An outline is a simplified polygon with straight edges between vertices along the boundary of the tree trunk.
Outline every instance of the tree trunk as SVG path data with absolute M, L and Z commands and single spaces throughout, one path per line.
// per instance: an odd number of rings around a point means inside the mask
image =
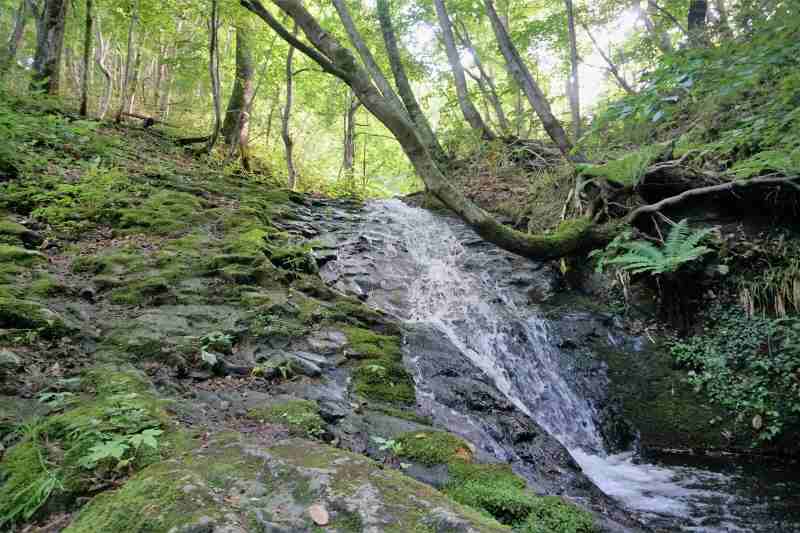
M 354 169 L 356 149 L 355 142 L 355 121 L 356 113 L 361 104 L 351 90 L 349 94 L 346 111 L 344 119 L 344 135 L 343 158 L 343 168 L 347 179 L 352 181 L 354 174 Z
M 567 13 L 569 41 L 570 47 L 571 75 L 569 82 L 569 98 L 573 127 L 573 133 L 576 140 L 580 138 L 582 134 L 581 114 L 580 103 L 580 92 L 578 54 L 575 22 L 574 9 L 572 0 L 565 0 L 565 5 Z
M 218 32 L 220 24 L 219 21 L 219 7 L 218 0 L 212 0 L 211 7 L 211 12 L 209 22 L 209 67 L 214 113 L 214 122 L 212 134 L 207 146 L 207 150 L 210 154 L 218 140 L 222 126 L 221 105 L 221 89 L 219 67 L 219 53 Z
M 138 9 L 138 3 L 132 6 L 131 20 L 128 31 L 126 58 L 122 70 L 122 75 L 119 107 L 115 118 L 115 122 L 120 123 L 128 101 L 129 84 L 131 75 L 131 70 L 134 59 L 134 35 L 139 18 Z
M 96 36 L 97 42 L 95 61 L 105 79 L 104 89 L 102 99 L 99 107 L 98 116 L 101 120 L 105 118 L 109 108 L 113 89 L 113 80 L 112 75 L 106 64 L 108 53 L 110 49 L 109 43 L 109 39 L 104 39 L 100 27 L 100 20 L 98 19 L 95 25 L 97 34 Z
M 173 81 L 173 70 L 171 66 L 167 64 L 163 65 L 164 70 L 163 79 L 164 88 L 160 96 L 160 100 L 158 106 L 160 119 L 163 121 L 168 118 L 170 110 L 170 103 Z M 177 48 L 176 44 L 172 44 L 167 55 L 167 59 L 174 59 L 177 54 Z M 179 20 L 176 24 L 176 33 L 180 35 L 183 24 L 183 20 Z
M 232 147 L 239 146 L 243 168 L 249 169 L 249 130 L 251 109 L 255 91 L 255 67 L 249 35 L 250 30 L 242 26 L 238 26 L 236 32 L 236 78 L 222 128 L 222 134 L 227 144 Z
M 411 120 L 419 129 L 419 133 L 428 149 L 437 161 L 445 161 L 447 157 L 438 140 L 427 118 L 418 103 L 404 68 L 391 18 L 388 0 L 377 0 L 377 12 L 382 32 L 384 42 L 399 95 Z
M 495 10 L 492 0 L 484 0 L 499 47 L 506 61 L 508 70 L 511 75 L 523 89 L 531 105 L 536 112 L 545 130 L 564 155 L 568 156 L 573 146 L 562 126 L 553 114 L 547 99 L 527 68 Z
M 282 137 L 284 144 L 287 169 L 288 185 L 289 189 L 293 190 L 296 186 L 297 177 L 293 159 L 293 151 L 294 143 L 289 129 L 290 123 L 293 100 L 293 60 L 295 48 L 290 45 L 287 55 L 286 66 L 286 97 L 285 104 L 282 115 Z M 297 22 L 295 25 L 293 34 L 296 35 L 298 30 Z
M 443 0 L 434 0 L 435 7 L 449 63 L 453 74 L 459 106 L 465 119 L 476 132 L 485 140 L 492 140 L 497 136 L 487 127 L 480 114 L 471 101 L 469 96 L 466 79 L 459 52 L 456 46 L 451 22 Z
M 138 86 L 140 75 L 143 50 L 142 43 L 139 43 L 136 47 L 134 64 L 130 74 L 129 88 L 127 92 L 127 101 L 125 104 L 125 112 L 129 113 L 129 114 L 134 112 L 135 101 L 138 90 Z
M 299 0 L 272 0 L 272 2 L 293 19 L 314 47 L 310 47 L 289 33 L 266 9 L 258 0 L 242 0 L 242 5 L 258 15 L 283 38 L 320 65 L 325 72 L 335 75 L 350 86 L 363 105 L 392 132 L 420 177 L 424 180 L 430 192 L 460 216 L 477 231 L 479 235 L 505 249 L 525 256 L 542 259 L 554 258 L 587 251 L 609 241 L 619 230 L 615 227 L 601 227 L 593 225 L 587 220 L 576 221 L 552 235 L 532 235 L 517 231 L 500 223 L 489 214 L 472 203 L 448 181 L 437 165 L 419 134 L 417 128 L 404 113 L 400 113 L 374 86 L 368 73 L 359 66 L 353 54 L 330 33 L 324 30 Z
M 67 0 L 47 0 L 41 14 L 41 19 L 37 26 L 38 33 L 37 38 L 37 45 L 34 62 L 33 86 L 35 90 L 43 90 L 51 95 L 58 95 L 60 87 L 60 71 L 67 11 L 69 4 Z
M 728 13 L 724 0 L 715 0 L 715 9 L 717 13 L 717 29 L 720 36 L 726 39 L 732 39 L 734 35 L 730 25 Z
M 90 63 L 92 43 L 93 19 L 92 13 L 93 9 L 92 0 L 86 0 L 85 8 L 86 8 L 85 32 L 84 39 L 83 62 L 81 97 L 80 114 L 85 117 L 88 115 L 89 74 L 90 70 Z
M 687 25 L 690 43 L 694 45 L 703 45 L 706 41 L 706 23 L 708 11 L 708 4 L 707 0 L 690 0 L 689 4 L 688 21 Z
M 601 47 L 589 29 L 584 23 L 582 27 L 593 43 L 594 47 L 608 65 L 608 69 L 622 89 L 627 93 L 631 95 L 637 94 L 621 73 L 616 65 L 608 54 Z
M 17 10 L 14 21 L 14 26 L 8 42 L 7 48 L 3 54 L 0 54 L 0 80 L 5 75 L 16 61 L 17 54 L 19 47 L 23 40 L 28 18 L 27 0 L 21 0 L 20 4 Z
M 511 127 L 497 92 L 497 89 L 493 78 L 487 71 L 484 66 L 467 30 L 466 26 L 462 24 L 461 30 L 456 32 L 456 35 L 464 48 L 465 48 L 471 53 L 480 76 L 474 78 L 479 85 L 485 98 L 494 110 L 501 131 L 505 134 L 511 133 Z
M 247 150 L 247 140 L 245 137 L 245 144 L 241 144 L 243 131 L 249 129 L 249 123 L 250 111 L 254 93 L 255 67 L 248 29 L 241 25 L 236 28 L 236 77 L 222 128 L 222 134 L 226 143 L 231 146 L 240 143 L 240 148 Z

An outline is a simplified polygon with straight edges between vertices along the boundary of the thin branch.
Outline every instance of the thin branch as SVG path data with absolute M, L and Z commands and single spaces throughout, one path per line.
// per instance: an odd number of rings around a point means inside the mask
M 655 0 L 648 0 L 649 4 L 661 13 L 672 22 L 688 37 L 689 33 L 687 29 L 683 26 L 677 18 L 664 8 L 659 5 Z
M 766 176 L 743 181 L 733 181 L 717 185 L 692 189 L 683 192 L 675 196 L 666 198 L 656 203 L 640 207 L 632 212 L 626 219 L 627 223 L 632 223 L 640 216 L 647 213 L 657 212 L 665 207 L 680 203 L 692 197 L 699 196 L 728 191 L 738 188 L 742 188 L 761 185 L 789 185 L 800 190 L 800 186 L 793 182 L 800 179 L 800 176 L 780 177 L 768 177 Z

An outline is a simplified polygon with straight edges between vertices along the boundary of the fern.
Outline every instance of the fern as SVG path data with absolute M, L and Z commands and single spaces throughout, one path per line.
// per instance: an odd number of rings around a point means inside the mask
M 616 265 L 623 270 L 635 274 L 648 273 L 659 275 L 675 272 L 684 265 L 696 260 L 713 250 L 699 244 L 714 230 L 710 228 L 694 231 L 689 227 L 688 220 L 684 219 L 674 226 L 665 241 L 664 246 L 660 248 L 649 242 L 640 240 L 621 243 L 617 242 L 612 250 L 607 249 L 606 254 L 617 254 L 621 250 L 625 250 L 623 254 L 612 257 L 605 256 L 602 260 L 602 265 Z

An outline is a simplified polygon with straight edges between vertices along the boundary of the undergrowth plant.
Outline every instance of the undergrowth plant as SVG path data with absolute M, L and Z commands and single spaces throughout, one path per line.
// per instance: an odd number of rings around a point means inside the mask
M 703 392 L 716 402 L 737 416 L 745 433 L 752 431 L 755 443 L 769 442 L 779 436 L 788 428 L 800 423 L 800 317 L 774 318 L 763 316 L 749 316 L 739 307 L 718 302 L 708 310 L 705 317 L 709 322 L 702 335 L 672 342 L 671 351 L 677 362 L 689 370 L 689 380 L 699 392 Z
M 699 244 L 715 230 L 709 228 L 693 231 L 688 224 L 688 219 L 683 219 L 671 229 L 661 248 L 651 242 L 643 240 L 631 240 L 631 232 L 625 232 L 613 240 L 605 250 L 595 251 L 589 256 L 596 258 L 598 272 L 602 272 L 607 266 L 613 265 L 632 274 L 642 274 L 663 275 L 677 272 L 681 267 L 698 259 L 712 251 L 709 247 Z

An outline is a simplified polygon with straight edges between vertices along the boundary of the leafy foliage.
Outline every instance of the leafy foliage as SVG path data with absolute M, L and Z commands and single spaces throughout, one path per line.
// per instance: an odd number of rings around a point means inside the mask
M 739 421 L 750 427 L 756 436 L 755 442 L 771 441 L 800 420 L 800 320 L 796 317 L 777 319 L 759 316 L 750 317 L 741 309 L 736 306 L 716 304 L 707 313 L 708 326 L 703 334 L 673 343 L 671 350 L 677 362 L 689 369 L 689 380 L 697 389 L 705 392 L 716 402 L 738 415 Z
M 673 273 L 677 271 L 686 264 L 694 261 L 711 252 L 710 248 L 699 244 L 714 231 L 710 228 L 692 231 L 688 223 L 688 218 L 673 226 L 661 249 L 649 242 L 640 240 L 629 240 L 632 234 L 624 233 L 618 237 L 603 251 L 596 251 L 592 255 L 598 259 L 598 270 L 602 271 L 607 265 L 616 265 L 620 268 L 633 274 L 648 273 L 658 275 Z

